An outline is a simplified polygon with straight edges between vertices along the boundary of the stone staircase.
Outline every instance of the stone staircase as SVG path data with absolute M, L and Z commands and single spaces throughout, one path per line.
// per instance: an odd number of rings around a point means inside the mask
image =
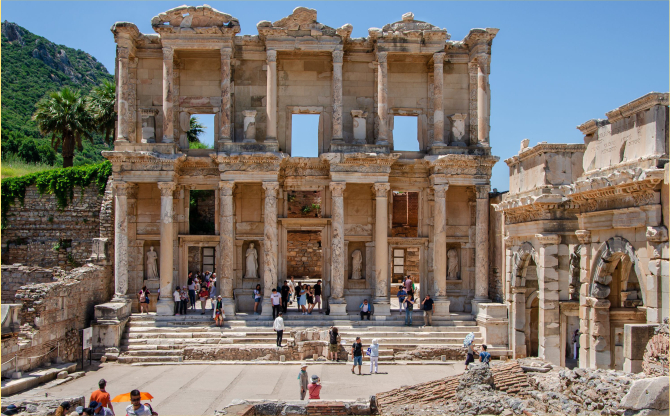
M 214 327 L 210 314 L 158 317 L 153 314 L 143 315 L 133 314 L 127 324 L 121 345 L 120 363 L 139 363 L 182 362 L 185 347 L 238 346 L 242 348 L 275 348 L 276 335 L 272 328 L 272 321 L 257 315 L 238 314 L 231 320 L 226 320 L 224 328 Z M 380 361 L 392 361 L 395 353 L 410 350 L 420 347 L 462 347 L 463 338 L 472 331 L 475 335 L 475 343 L 482 344 L 482 335 L 471 315 L 455 313 L 441 319 L 433 318 L 433 327 L 423 327 L 423 318 L 420 312 L 413 316 L 414 325 L 410 327 L 404 326 L 404 314 L 394 314 L 384 320 L 361 321 L 357 315 L 335 317 L 320 314 L 304 315 L 289 312 L 284 318 L 286 326 L 283 345 L 291 340 L 289 333 L 293 331 L 318 328 L 326 331 L 331 326 L 336 326 L 347 348 L 359 335 L 366 349 L 374 338 L 380 343 Z M 508 351 L 504 348 L 488 348 L 492 355 L 507 355 Z

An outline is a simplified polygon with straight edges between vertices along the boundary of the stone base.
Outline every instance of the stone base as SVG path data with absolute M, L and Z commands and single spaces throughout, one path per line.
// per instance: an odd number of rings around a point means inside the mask
M 643 371 L 642 365 L 643 361 L 644 360 L 633 360 L 626 358 L 624 358 L 623 369 L 623 371 L 631 373 L 639 373 Z
M 330 315 L 333 316 L 347 316 L 346 305 L 347 307 L 346 301 L 342 300 L 341 303 L 333 303 L 333 301 L 332 300 L 329 304 L 330 310 Z
M 226 319 L 231 319 L 231 317 L 235 316 L 235 305 L 233 300 L 231 299 L 224 299 L 223 308 L 224 313 L 226 317 Z
M 489 299 L 476 299 L 476 298 L 471 301 L 472 309 L 472 315 L 477 316 L 479 312 L 479 304 L 485 303 L 489 303 L 493 302 Z
M 385 320 L 387 316 L 391 315 L 389 299 L 383 298 L 383 300 L 373 300 L 374 312 L 373 316 L 375 320 Z
M 264 298 L 262 299 L 261 308 L 262 308 L 261 312 L 261 316 L 271 319 L 272 317 L 272 308 L 271 299 L 269 298 Z
M 162 298 L 157 302 L 156 307 L 156 314 L 163 316 L 174 316 L 174 301 L 171 299 Z
M 251 142 L 253 143 L 228 142 L 220 143 L 222 147 L 221 151 L 228 153 L 260 152 L 279 152 L 279 147 L 278 142 L 274 141 L 275 142 Z
M 437 298 L 439 299 L 434 299 L 433 310 L 433 317 L 444 317 L 449 316 L 450 310 L 450 301 L 446 299 L 441 299 Z
M 390 147 L 387 143 L 386 145 L 380 144 L 366 144 L 344 143 L 331 143 L 330 152 L 335 153 L 383 153 L 387 154 L 390 153 Z
M 120 346 L 123 333 L 130 316 L 132 303 L 129 299 L 124 302 L 112 302 L 96 305 L 94 311 L 95 321 L 92 325 L 93 335 L 93 349 L 92 353 L 97 357 L 105 355 L 107 351 L 117 351 Z

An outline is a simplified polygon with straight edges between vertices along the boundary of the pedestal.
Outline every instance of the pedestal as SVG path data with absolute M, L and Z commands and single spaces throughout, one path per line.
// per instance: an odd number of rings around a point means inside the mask
M 373 316 L 375 320 L 386 320 L 386 317 L 391 315 L 390 304 L 389 300 L 386 297 L 381 299 L 373 299 L 374 310 L 374 314 Z
M 434 299 L 433 308 L 433 317 L 445 317 L 449 316 L 450 308 L 450 301 L 446 299 L 442 299 L 438 298 L 439 299 Z
M 347 316 L 346 306 L 346 301 L 343 299 L 335 303 L 331 300 L 329 303 L 330 311 L 330 315 L 333 316 Z
M 157 302 L 156 309 L 156 314 L 162 316 L 174 316 L 174 301 L 169 298 L 162 298 Z
M 476 298 L 471 301 L 472 309 L 472 315 L 476 317 L 478 315 L 479 311 L 479 304 L 486 303 L 491 303 L 491 299 L 478 299 Z
M 231 299 L 226 299 L 229 301 L 224 300 L 223 309 L 223 311 L 226 317 L 226 319 L 231 319 L 231 317 L 235 316 L 235 305 L 233 300 Z
M 264 317 L 272 319 L 272 308 L 271 299 L 269 298 L 263 298 L 261 306 L 262 310 L 261 311 L 261 316 Z

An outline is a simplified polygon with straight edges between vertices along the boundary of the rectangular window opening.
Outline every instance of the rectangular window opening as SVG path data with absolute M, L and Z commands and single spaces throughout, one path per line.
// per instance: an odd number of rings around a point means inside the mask
M 187 133 L 187 137 L 189 142 L 189 149 L 213 149 L 216 129 L 215 122 L 215 114 L 195 114 L 191 116 L 190 123 L 190 129 Z
M 393 146 L 395 151 L 420 151 L 420 147 L 418 137 L 418 116 L 394 116 L 393 125 Z
M 215 216 L 216 202 L 214 190 L 190 190 L 189 213 L 189 234 L 194 235 L 215 235 Z
M 418 232 L 419 192 L 403 192 L 393 191 L 393 198 L 392 225 L 392 237 L 418 237 Z
M 291 136 L 291 156 L 296 157 L 318 157 L 318 144 L 319 114 L 293 114 L 291 124 L 292 129 Z

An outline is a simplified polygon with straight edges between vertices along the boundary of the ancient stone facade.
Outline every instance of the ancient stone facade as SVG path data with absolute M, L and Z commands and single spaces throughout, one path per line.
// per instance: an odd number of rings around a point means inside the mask
M 209 7 L 181 6 L 152 18 L 153 34 L 142 34 L 133 23 L 119 22 L 111 27 L 117 46 L 118 135 L 113 150 L 102 154 L 113 163 L 116 215 L 115 264 L 116 302 L 127 302 L 141 285 L 151 285 L 165 294 L 186 282 L 190 247 L 212 248 L 227 316 L 251 309 L 251 292 L 258 283 L 264 288 L 263 314 L 269 316 L 270 289 L 290 275 L 293 234 L 301 230 L 320 233 L 321 261 L 325 300 L 333 316 L 355 311 L 363 298 L 374 299 L 378 320 L 389 314 L 390 283 L 394 271 L 406 266 L 395 262 L 395 251 L 411 251 L 408 273 L 420 276 L 420 293 L 434 295 L 437 315 L 458 311 L 475 313 L 489 298 L 489 195 L 491 168 L 498 158 L 492 155 L 489 138 L 489 83 L 491 44 L 498 29 L 472 29 L 462 41 L 452 41 L 446 30 L 418 20 L 409 12 L 400 21 L 369 30 L 366 38 L 351 38 L 352 25 L 332 28 L 317 22 L 315 10 L 299 7 L 279 22 L 260 21 L 256 36 L 239 36 L 239 20 Z M 194 235 L 189 228 L 189 193 L 194 190 L 216 191 L 214 235 Z M 312 139 L 318 144 L 318 157 L 292 157 L 292 118 L 293 114 L 319 114 L 319 128 Z M 214 150 L 189 150 L 186 135 L 192 114 L 214 114 L 217 131 Z M 393 116 L 416 117 L 419 152 L 394 151 Z M 145 280 L 144 259 L 148 245 L 157 249 L 161 276 L 155 281 Z M 395 218 L 394 193 L 411 193 L 412 212 L 402 222 Z M 172 314 L 172 301 L 167 296 L 158 302 L 158 314 Z M 361 278 L 352 278 L 352 257 L 361 255 Z M 447 282 L 447 252 L 451 252 L 453 278 Z M 415 231 L 392 233 L 393 226 L 413 226 Z M 258 270 L 257 276 L 248 278 L 247 267 Z M 305 194 L 317 196 L 309 205 Z
M 591 120 L 577 127 L 585 134 L 584 144 L 541 144 L 529 149 L 525 139 L 518 155 L 505 161 L 510 166 L 510 191 L 497 206 L 505 217 L 505 296 L 510 318 L 510 348 L 514 356 L 536 355 L 556 364 L 563 364 L 567 356 L 572 357 L 573 331 L 579 329 L 579 367 L 623 369 L 624 363 L 624 324 L 659 323 L 668 313 L 668 178 L 668 93 L 650 93 L 608 113 L 606 120 Z

